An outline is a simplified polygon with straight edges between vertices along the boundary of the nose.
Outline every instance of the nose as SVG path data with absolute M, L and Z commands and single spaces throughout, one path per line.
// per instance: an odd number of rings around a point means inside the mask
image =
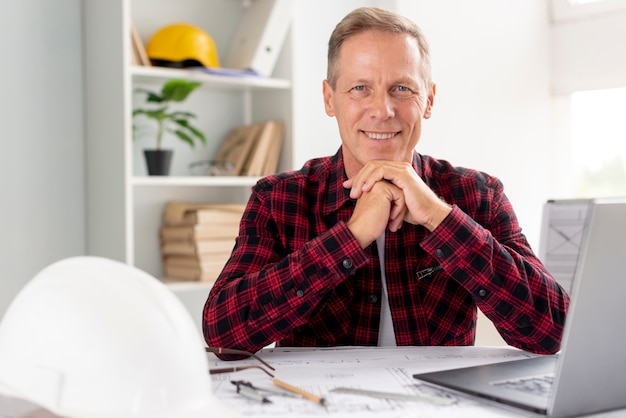
M 371 96 L 370 109 L 370 118 L 375 119 L 385 120 L 394 117 L 394 107 L 392 97 L 385 91 L 380 91 Z

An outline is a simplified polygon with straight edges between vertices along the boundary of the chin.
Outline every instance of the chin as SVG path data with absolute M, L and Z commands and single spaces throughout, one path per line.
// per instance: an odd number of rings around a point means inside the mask
M 372 152 L 367 154 L 365 159 L 366 161 L 377 160 L 393 161 L 400 162 L 408 160 L 405 155 L 394 152 Z

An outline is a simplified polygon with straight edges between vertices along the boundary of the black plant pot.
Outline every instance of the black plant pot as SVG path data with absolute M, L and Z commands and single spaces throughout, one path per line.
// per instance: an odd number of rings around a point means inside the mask
M 173 152 L 173 150 L 144 150 L 144 154 L 147 166 L 148 174 L 151 175 L 160 175 L 165 176 L 169 175 L 170 168 Z

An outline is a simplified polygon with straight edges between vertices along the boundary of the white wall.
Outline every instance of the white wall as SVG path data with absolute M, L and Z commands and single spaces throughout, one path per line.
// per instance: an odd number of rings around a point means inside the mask
M 2 151 L 0 166 L 1 191 L 0 218 L 0 317 L 19 289 L 43 267 L 59 259 L 83 253 L 85 246 L 85 203 L 82 129 L 82 82 L 80 0 L 16 0 L 0 2 L 0 38 L 2 42 L 2 64 L 0 68 L 0 79 L 2 83 L 2 99 L 0 103 L 0 119 Z
M 574 19 L 564 20 L 555 22 L 551 35 L 551 49 L 552 53 L 551 72 L 551 82 L 555 93 L 565 94 L 580 90 L 600 89 L 626 86 L 626 49 L 623 42 L 626 37 L 626 8 Z

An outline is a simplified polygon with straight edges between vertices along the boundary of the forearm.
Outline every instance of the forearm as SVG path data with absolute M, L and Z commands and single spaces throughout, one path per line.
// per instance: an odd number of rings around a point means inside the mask
M 493 322 L 507 343 L 526 350 L 541 353 L 549 353 L 558 351 L 568 304 L 569 298 L 535 256 L 514 221 L 514 228 L 493 228 L 496 235 L 475 222 L 456 206 L 440 227 L 422 243 L 423 248 L 435 255 L 443 268 L 471 294 L 476 304 Z
M 327 293 L 367 261 L 364 253 L 343 222 L 342 222 L 285 256 L 278 251 L 276 241 L 269 237 L 240 237 L 231 259 L 215 284 L 205 304 L 203 323 L 205 339 L 208 345 L 242 349 L 254 352 L 273 342 L 283 339 L 299 326 L 307 322 L 312 312 Z

